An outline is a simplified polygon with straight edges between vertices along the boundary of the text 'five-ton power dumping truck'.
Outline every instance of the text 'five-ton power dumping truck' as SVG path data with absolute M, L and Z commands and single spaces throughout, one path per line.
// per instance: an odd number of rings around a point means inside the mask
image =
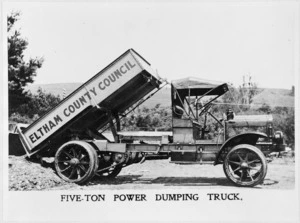
M 148 62 L 131 48 L 77 89 L 43 116 L 27 127 L 18 124 L 17 129 L 19 137 L 28 157 L 55 157 L 55 168 L 59 176 L 66 181 L 81 184 L 88 182 L 92 177 L 103 177 L 112 178 L 117 176 L 124 167 L 137 163 L 149 158 L 168 158 L 171 162 L 181 164 L 223 164 L 225 175 L 234 184 L 238 186 L 254 186 L 263 182 L 267 169 L 266 155 L 274 151 L 281 151 L 285 148 L 282 132 L 273 132 L 272 115 L 244 116 L 236 116 L 229 110 L 222 118 L 216 117 L 212 111 L 215 105 L 213 102 L 228 91 L 228 84 L 203 80 L 196 78 L 187 78 L 171 82 L 172 132 L 132 132 L 122 132 L 120 120 L 168 83 L 158 77 Z M 235 127 L 254 127 L 265 130 L 261 132 L 245 132 L 238 134 L 230 135 L 230 128 Z M 215 137 L 208 137 L 210 133 L 207 124 L 209 118 L 215 122 L 219 131 Z M 111 130 L 113 138 L 109 138 L 104 134 L 107 129 Z

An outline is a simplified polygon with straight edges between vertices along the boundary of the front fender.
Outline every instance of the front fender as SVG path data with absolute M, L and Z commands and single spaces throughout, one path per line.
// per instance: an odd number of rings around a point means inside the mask
M 228 147 L 231 148 L 239 144 L 249 144 L 255 146 L 256 143 L 259 138 L 268 138 L 268 137 L 265 133 L 255 132 L 250 132 L 246 133 L 242 133 L 234 136 L 226 140 L 224 144 L 221 147 L 218 153 L 217 154 L 216 159 L 214 165 L 215 165 L 219 164 L 223 162 L 224 158 L 223 154 L 225 154 L 226 150 Z

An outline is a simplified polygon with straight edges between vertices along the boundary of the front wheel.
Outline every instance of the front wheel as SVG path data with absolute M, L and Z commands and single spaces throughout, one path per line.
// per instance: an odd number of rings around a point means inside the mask
M 75 183 L 82 184 L 86 182 L 94 176 L 95 172 L 98 168 L 98 163 L 97 154 L 95 150 L 91 145 L 86 142 L 82 141 L 72 141 L 67 143 L 66 143 L 59 148 L 55 155 L 55 168 L 59 176 L 65 181 Z
M 259 149 L 254 146 L 246 144 L 243 144 L 236 146 L 230 150 L 224 160 L 223 167 L 226 177 L 232 182 L 238 186 L 248 187 L 252 187 L 262 183 L 266 175 L 267 171 L 267 163 L 264 155 Z

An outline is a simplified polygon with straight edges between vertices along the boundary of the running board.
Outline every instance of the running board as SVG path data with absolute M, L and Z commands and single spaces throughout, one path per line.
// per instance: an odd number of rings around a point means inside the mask
M 199 164 L 197 165 L 201 164 L 199 165 L 206 164 L 214 164 L 214 161 L 201 161 L 203 162 L 199 161 L 195 162 L 191 161 L 170 161 L 170 163 L 181 164 L 194 165 Z

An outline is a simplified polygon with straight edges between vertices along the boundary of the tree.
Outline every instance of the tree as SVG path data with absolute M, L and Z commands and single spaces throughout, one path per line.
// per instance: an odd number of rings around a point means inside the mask
M 61 100 L 61 99 L 57 94 L 57 96 L 50 93 L 47 93 L 40 88 L 38 88 L 37 93 L 33 94 L 30 92 L 27 93 L 27 103 L 21 104 L 18 108 L 18 112 L 14 113 L 10 115 L 9 120 L 13 122 L 27 123 L 29 124 L 31 123 L 43 115 L 50 109 L 56 106 Z
M 152 108 L 142 107 L 141 109 L 139 108 L 135 110 L 132 114 L 122 119 L 122 129 L 126 131 L 142 131 L 140 130 L 149 131 L 170 131 L 171 129 L 172 122 L 171 115 L 171 108 L 169 107 L 164 107 L 159 105 L 161 104 L 157 104 Z
M 242 104 L 244 104 L 248 105 L 252 103 L 254 97 L 258 92 L 257 84 L 251 81 L 252 76 L 247 76 L 249 81 L 245 80 L 245 76 L 243 76 L 243 84 L 239 91 L 240 91 L 241 99 Z
M 288 145 L 290 144 L 294 145 L 295 141 L 295 112 L 294 108 L 282 107 L 278 107 L 280 106 L 273 108 L 272 112 L 274 119 L 274 128 L 275 130 L 279 130 L 283 132 L 285 140 Z
M 257 111 L 263 113 L 263 114 L 267 114 L 271 112 L 271 107 L 267 104 L 265 102 L 262 106 L 257 109 Z
M 19 12 L 12 12 L 7 18 L 8 45 L 8 79 L 9 101 L 9 116 L 14 112 L 16 112 L 20 105 L 25 104 L 29 101 L 28 93 L 23 88 L 29 83 L 33 83 L 35 77 L 37 73 L 38 68 L 41 68 L 43 62 L 43 58 L 30 58 L 29 61 L 25 61 L 24 56 L 24 52 L 27 48 L 28 44 L 27 40 L 21 37 L 20 31 L 13 29 L 16 22 L 19 20 L 20 14 Z
M 251 103 L 252 103 L 255 96 L 259 93 L 259 88 L 258 90 L 257 84 L 251 81 L 251 76 L 248 76 L 248 80 L 246 80 L 244 75 L 243 80 L 243 84 L 237 88 L 232 87 L 234 86 L 229 86 L 229 92 L 226 94 L 222 96 L 222 101 L 225 105 L 224 108 L 231 108 L 235 113 L 248 111 L 250 108 Z M 237 105 L 233 107 L 232 106 L 232 105 Z
M 50 108 L 52 108 L 57 105 L 60 101 L 61 100 L 59 96 L 56 96 L 50 93 L 47 93 L 40 88 L 39 87 L 36 94 L 32 94 L 30 91 L 28 94 L 29 99 L 27 104 L 22 104 L 19 108 L 19 113 L 22 115 L 26 115 L 30 118 L 32 118 L 37 115 L 39 117 L 46 113 Z

